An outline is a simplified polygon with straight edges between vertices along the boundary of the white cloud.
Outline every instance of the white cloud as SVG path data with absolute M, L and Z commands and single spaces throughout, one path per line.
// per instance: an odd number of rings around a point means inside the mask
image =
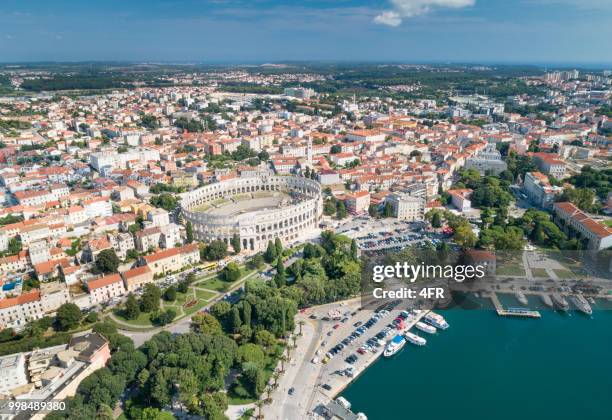
M 393 11 L 385 11 L 378 15 L 374 18 L 374 22 L 378 24 L 382 24 L 395 27 L 400 25 L 402 21 L 401 17 L 397 12 Z
M 374 22 L 378 24 L 382 24 L 395 27 L 401 24 L 403 18 L 409 18 L 425 14 L 429 12 L 434 8 L 452 8 L 457 9 L 475 5 L 475 0 L 390 0 L 392 6 L 392 10 L 384 11 L 374 18 Z

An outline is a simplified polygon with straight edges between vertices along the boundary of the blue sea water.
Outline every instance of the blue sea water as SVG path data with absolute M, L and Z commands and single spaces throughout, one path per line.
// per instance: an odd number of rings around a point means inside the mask
M 415 331 L 429 340 L 424 348 L 407 344 L 400 353 L 389 359 L 381 358 L 349 386 L 342 395 L 352 403 L 353 411 L 365 413 L 370 420 L 389 419 L 425 419 L 429 420 L 468 419 L 472 420 L 589 419 L 612 420 L 612 311 L 595 311 L 591 318 L 577 312 L 560 313 L 552 311 L 541 311 L 542 319 L 501 318 L 491 310 L 451 310 L 439 311 L 451 327 L 432 336 Z

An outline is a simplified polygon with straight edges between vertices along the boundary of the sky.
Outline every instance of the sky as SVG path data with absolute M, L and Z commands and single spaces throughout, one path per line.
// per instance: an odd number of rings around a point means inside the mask
M 108 61 L 230 63 L 253 63 L 314 60 L 337 61 L 426 63 L 435 62 L 549 64 L 612 64 L 612 0 L 233 0 L 0 0 L 0 62 L 49 61 Z

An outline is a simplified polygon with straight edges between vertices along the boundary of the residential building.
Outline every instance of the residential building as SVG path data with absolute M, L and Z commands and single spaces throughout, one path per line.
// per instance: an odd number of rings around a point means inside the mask
M 106 303 L 115 298 L 121 297 L 126 294 L 126 290 L 124 286 L 123 280 L 119 274 L 110 274 L 87 282 L 87 287 L 89 291 L 94 305 Z
M 524 179 L 523 190 L 533 204 L 544 209 L 551 209 L 553 205 L 555 198 L 562 194 L 563 188 L 559 186 L 555 186 L 551 185 L 548 177 L 540 172 L 527 172 Z
M 181 247 L 166 249 L 153 254 L 141 257 L 141 264 L 145 264 L 150 267 L 154 275 L 156 275 L 178 271 L 186 265 L 199 263 L 200 259 L 199 249 L 197 244 L 189 244 Z
M 139 267 L 133 268 L 122 273 L 121 274 L 124 280 L 126 288 L 128 292 L 132 292 L 140 288 L 145 284 L 150 283 L 154 281 L 154 275 L 149 266 L 145 265 Z
M 24 293 L 19 296 L 0 300 L 0 329 L 11 328 L 18 330 L 22 329 L 28 322 L 42 318 L 45 314 L 43 307 L 40 300 L 40 292 L 37 288 L 28 292 Z
M 353 214 L 361 214 L 367 212 L 370 204 L 370 193 L 367 191 L 357 191 L 357 192 L 346 194 L 346 206 L 347 210 Z
M 412 221 L 420 221 L 424 220 L 424 215 L 425 201 L 423 198 L 410 196 L 409 194 L 403 193 L 393 193 L 385 197 L 385 204 L 387 203 L 393 208 L 393 216 L 399 220 Z
M 28 383 L 25 366 L 25 357 L 23 352 L 0 357 L 0 396 L 10 396 L 10 391 Z
M 466 169 L 477 169 L 482 176 L 489 171 L 496 175 L 506 170 L 507 166 L 506 162 L 502 160 L 500 152 L 496 148 L 495 143 L 488 143 L 484 150 L 477 153 L 476 156 L 468 158 L 465 165 Z
M 608 248 L 612 245 L 612 229 L 592 219 L 573 204 L 569 202 L 558 202 L 553 205 L 555 216 L 555 220 L 565 232 L 573 236 L 577 236 L 585 242 L 587 249 L 597 251 Z

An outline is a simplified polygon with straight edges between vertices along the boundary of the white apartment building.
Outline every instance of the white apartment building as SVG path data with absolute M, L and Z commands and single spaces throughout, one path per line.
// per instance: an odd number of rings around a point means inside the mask
M 48 261 L 51 257 L 50 258 L 49 246 L 46 241 L 38 241 L 30 244 L 28 251 L 29 256 L 31 264 L 34 265 Z
M 147 216 L 147 220 L 151 222 L 151 227 L 159 227 L 167 225 L 170 223 L 169 217 L 169 213 L 165 210 L 160 208 L 155 208 L 148 211 Z
M 12 298 L 7 298 L 0 300 L 0 329 L 11 328 L 18 330 L 22 329 L 28 322 L 42 318 L 45 314 L 40 298 L 40 290 L 33 290 Z
M 57 281 L 53 282 L 45 282 L 40 284 L 40 291 L 41 297 L 40 299 L 43 311 L 47 314 L 55 312 L 62 304 L 70 302 L 70 297 L 67 285 L 62 282 Z
M 414 197 L 404 193 L 394 193 L 389 195 L 385 199 L 385 204 L 389 203 L 393 209 L 393 216 L 399 220 L 412 221 L 420 221 L 424 220 L 425 199 L 418 197 Z
M 170 224 L 160 227 L 161 234 L 160 241 L 160 246 L 164 248 L 171 248 L 176 246 L 176 244 L 181 244 L 180 227 L 174 223 L 170 223 Z
M 547 176 L 539 172 L 527 172 L 524 179 L 523 190 L 533 204 L 539 207 L 547 209 L 552 208 L 555 198 L 563 192 L 563 188 L 558 186 L 553 186 L 551 185 Z
M 98 197 L 93 199 L 87 200 L 82 203 L 86 213 L 88 219 L 92 219 L 98 217 L 107 217 L 112 216 L 112 205 L 107 198 L 102 197 Z
M 48 225 L 37 224 L 35 225 L 31 225 L 21 228 L 19 234 L 22 244 L 28 245 L 34 242 L 43 240 L 48 238 L 52 235 Z
M 26 376 L 25 357 L 23 353 L 17 353 L 1 357 L 0 358 L 0 395 L 9 395 L 11 390 L 29 383 Z
M 501 159 L 501 155 L 494 143 L 489 143 L 484 150 L 477 153 L 475 157 L 471 157 L 466 160 L 466 169 L 470 169 L 473 168 L 479 171 L 482 176 L 488 171 L 492 171 L 496 175 L 506 170 L 508 165 Z

